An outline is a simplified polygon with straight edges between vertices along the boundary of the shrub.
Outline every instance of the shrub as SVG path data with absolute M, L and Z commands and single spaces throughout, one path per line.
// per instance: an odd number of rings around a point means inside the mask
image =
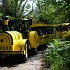
M 67 70 L 70 69 L 70 54 L 69 56 L 70 50 L 70 42 L 68 41 L 63 41 L 56 39 L 54 39 L 53 42 L 51 42 L 48 46 L 48 47 L 45 52 L 44 56 L 45 62 L 48 68 L 49 66 L 51 70 L 61 70 L 59 69 L 63 70 Z

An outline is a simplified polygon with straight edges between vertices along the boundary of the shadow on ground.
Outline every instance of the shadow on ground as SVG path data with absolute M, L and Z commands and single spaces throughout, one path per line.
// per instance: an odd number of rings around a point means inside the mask
M 4 59 L 0 60 L 0 67 L 9 67 L 7 68 L 15 67 L 19 64 L 24 63 L 25 63 L 25 62 L 13 57 L 9 58 L 11 59 Z

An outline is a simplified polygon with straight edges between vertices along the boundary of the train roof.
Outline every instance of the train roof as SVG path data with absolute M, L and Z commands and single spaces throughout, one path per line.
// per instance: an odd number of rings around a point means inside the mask
M 70 25 L 70 23 L 62 23 L 61 26 L 63 26 Z
M 31 27 L 49 27 L 50 26 L 55 27 L 61 25 L 59 24 L 39 24 L 35 23 L 34 25 L 33 23 Z
M 70 23 L 66 23 L 58 24 L 51 24 L 39 23 L 34 23 L 36 24 L 32 24 L 31 27 L 54 27 L 61 26 L 65 26 L 70 25 Z

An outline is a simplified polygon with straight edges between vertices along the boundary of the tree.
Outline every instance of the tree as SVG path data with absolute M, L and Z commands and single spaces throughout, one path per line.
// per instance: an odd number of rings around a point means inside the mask
M 70 12 L 70 1 L 68 0 L 57 0 L 59 1 L 53 0 L 37 0 L 37 5 L 36 3 L 37 7 L 37 10 L 38 8 L 37 13 L 38 15 L 35 17 L 39 20 L 37 21 L 48 23 L 57 23 L 70 22 L 70 16 L 69 18 Z
M 31 5 L 27 3 L 30 1 L 30 0 L 3 0 L 3 7 L 5 10 L 4 13 L 5 15 L 8 15 L 12 17 L 15 17 L 15 18 L 22 18 L 28 15 L 32 12 L 33 12 L 33 6 L 32 9 L 30 9 L 31 8 Z M 25 9 L 27 9 L 26 11 L 26 15 L 25 14 L 24 12 L 25 12 Z M 33 1 L 33 3 L 34 3 L 35 0 L 31 0 L 31 1 Z M 6 3 L 6 6 L 5 6 L 5 3 Z M 29 8 L 30 10 L 28 10 Z M 7 11 L 7 13 L 6 12 Z M 33 4 L 32 5 L 33 5 Z M 29 12 L 28 12 L 29 11 Z
M 8 13 L 8 0 L 3 0 L 3 15 L 7 15 Z
M 55 11 L 53 3 L 55 4 L 56 1 L 54 0 L 37 0 L 37 4 L 38 12 L 37 11 L 38 15 L 39 16 L 37 16 L 39 21 L 42 22 L 48 23 L 53 21 L 49 21 L 55 17 L 53 15 L 55 14 L 53 14 Z M 54 17 L 51 17 L 52 16 Z

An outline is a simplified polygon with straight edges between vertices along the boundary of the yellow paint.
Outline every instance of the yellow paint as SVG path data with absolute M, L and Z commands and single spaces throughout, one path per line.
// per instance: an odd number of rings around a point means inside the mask
M 23 39 L 22 36 L 23 35 L 19 32 L 15 31 L 7 31 L 4 33 L 0 33 L 0 48 L 2 45 L 2 50 L 0 50 L 0 51 L 13 51 L 11 52 L 18 51 L 23 51 L 25 55 L 25 49 L 24 49 L 26 41 L 27 41 L 27 39 Z M 11 50 L 6 48 L 10 46 L 11 44 Z M 7 49 L 8 50 L 6 50 L 6 49 Z M 22 54 L 23 54 L 23 53 L 22 52 Z
M 10 20 L 4 20 L 4 25 L 8 25 L 8 21 Z
M 31 46 L 31 48 L 37 48 L 39 45 L 39 37 L 36 31 L 30 31 L 29 34 L 29 39 Z

